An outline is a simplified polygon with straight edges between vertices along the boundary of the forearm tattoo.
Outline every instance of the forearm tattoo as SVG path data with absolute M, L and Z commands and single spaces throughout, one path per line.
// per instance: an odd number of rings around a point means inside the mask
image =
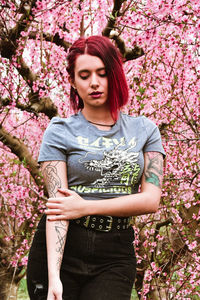
M 64 249 L 65 242 L 66 236 L 66 222 L 64 221 L 57 221 L 55 224 L 55 230 L 57 234 L 58 240 L 56 242 L 57 247 L 56 250 L 58 253 L 62 253 Z
M 56 194 L 59 188 L 63 187 L 62 186 L 61 178 L 59 177 L 57 169 L 59 164 L 59 162 L 52 161 L 42 168 L 44 176 L 45 182 L 47 186 L 49 197 L 56 197 Z M 64 221 L 56 221 L 55 224 L 54 228 L 56 233 L 56 242 L 55 240 L 56 246 L 56 252 L 57 252 L 59 256 L 57 258 L 57 267 L 59 271 L 62 262 L 62 258 L 66 239 L 67 233 L 67 222 L 63 220 Z
M 43 168 L 43 171 L 45 182 L 46 183 L 49 196 L 50 197 L 56 197 L 56 193 L 59 187 L 60 189 L 61 187 L 61 180 L 59 176 L 58 177 L 57 169 L 57 165 L 60 163 L 58 162 L 51 162 Z
M 55 224 L 55 230 L 57 234 L 57 238 L 56 245 L 57 246 L 56 250 L 60 255 L 57 259 L 57 267 L 59 271 L 62 261 L 62 257 L 64 250 L 66 238 L 67 234 L 66 221 L 57 221 Z
M 144 173 L 145 177 L 145 181 L 153 184 L 156 186 L 161 188 L 162 184 L 163 172 L 163 157 L 161 153 L 153 152 L 147 152 L 147 164 Z

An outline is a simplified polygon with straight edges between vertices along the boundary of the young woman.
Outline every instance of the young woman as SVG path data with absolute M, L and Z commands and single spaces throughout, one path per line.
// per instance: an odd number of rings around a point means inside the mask
M 133 245 L 134 237 L 134 232 L 130 222 L 130 217 L 155 212 L 158 208 L 161 192 L 164 153 L 158 128 L 154 123 L 143 116 L 134 117 L 123 114 L 119 110 L 128 102 L 128 89 L 122 66 L 122 62 L 119 52 L 106 37 L 93 36 L 78 39 L 69 50 L 68 61 L 68 70 L 71 87 L 70 100 L 75 112 L 73 116 L 66 118 L 53 118 L 44 135 L 39 158 L 49 194 L 46 213 L 42 218 L 38 226 L 29 255 L 27 275 L 28 289 L 31 300 L 91 300 L 129 300 L 136 273 L 136 262 Z

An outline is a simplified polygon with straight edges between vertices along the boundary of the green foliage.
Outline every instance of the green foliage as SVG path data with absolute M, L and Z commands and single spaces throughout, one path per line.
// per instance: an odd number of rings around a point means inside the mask
M 29 298 L 27 290 L 26 280 L 24 277 L 20 282 L 20 283 L 17 296 L 17 300 L 29 300 Z
M 135 285 L 132 290 L 131 297 L 131 299 L 129 300 L 139 300 L 135 287 Z

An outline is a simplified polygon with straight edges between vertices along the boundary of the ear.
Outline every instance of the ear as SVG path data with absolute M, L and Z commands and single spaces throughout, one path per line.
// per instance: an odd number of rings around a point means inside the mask
M 72 81 L 72 79 L 69 75 L 68 80 L 71 86 L 75 89 L 76 89 L 76 88 L 75 84 L 73 79 Z

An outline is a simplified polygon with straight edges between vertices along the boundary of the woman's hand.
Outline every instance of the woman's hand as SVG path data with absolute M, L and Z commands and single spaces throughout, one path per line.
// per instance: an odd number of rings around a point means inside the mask
M 87 201 L 85 200 L 81 197 L 75 192 L 68 189 L 59 189 L 58 191 L 64 195 L 63 197 L 49 198 L 47 204 L 46 203 L 47 209 L 46 211 L 45 209 L 45 213 L 48 217 L 47 218 L 49 221 L 66 220 L 79 218 L 88 214 L 86 210 L 87 206 Z
M 47 300 L 62 300 L 63 287 L 60 279 L 58 278 L 59 279 L 55 279 L 51 282 L 50 280 L 49 284 Z

